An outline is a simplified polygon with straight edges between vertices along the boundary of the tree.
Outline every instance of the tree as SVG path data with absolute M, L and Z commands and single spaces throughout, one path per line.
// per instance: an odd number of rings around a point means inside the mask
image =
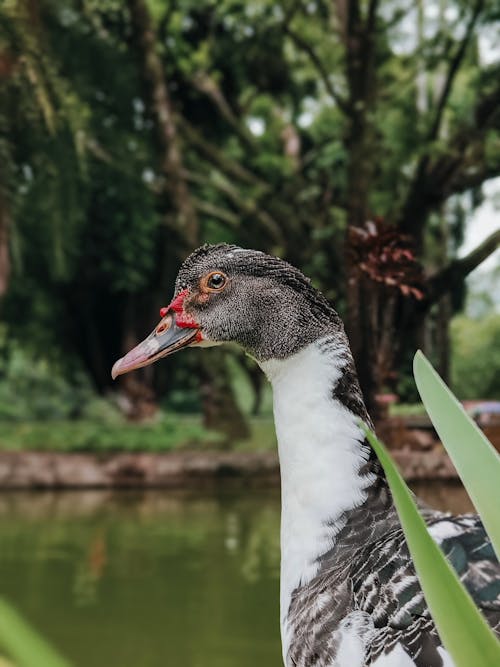
M 27 99 L 2 111 L 2 121 L 15 129 L 10 141 L 13 171 L 26 190 L 20 195 L 12 184 L 7 188 L 10 218 L 22 245 L 6 302 L 6 315 L 20 332 L 24 321 L 21 305 L 45 302 L 50 313 L 63 313 L 53 334 L 55 344 L 64 341 L 85 364 L 101 391 L 109 386 L 108 368 L 126 345 L 149 330 L 182 255 L 200 241 L 231 241 L 277 253 L 304 269 L 346 318 L 360 377 L 371 408 L 379 390 L 394 383 L 434 306 L 447 292 L 460 293 L 465 278 L 499 243 L 498 233 L 464 260 L 456 260 L 450 234 L 442 234 L 444 221 L 459 231 L 465 217 L 459 195 L 470 191 L 474 207 L 483 181 L 500 173 L 500 64 L 485 64 L 479 55 L 478 36 L 488 37 L 500 9 L 494 0 L 443 3 L 366 0 L 258 2 L 191 0 L 163 3 L 141 0 L 81 4 L 43 1 L 33 23 L 48 76 L 24 77 L 25 87 L 44 80 L 59 82 L 44 86 L 58 122 L 51 131 L 42 93 L 36 115 Z M 170 381 L 159 366 L 146 377 L 158 389 L 168 389 Z M 0 18 L 17 35 L 23 19 L 3 8 Z M 171 363 L 176 373 L 191 368 L 190 380 L 200 373 L 190 358 Z M 32 50 L 9 37 L 9 48 L 17 58 Z M 72 224 L 61 224 L 62 201 Z M 64 186 L 57 188 L 47 174 L 57 174 Z M 226 380 L 221 395 L 232 396 Z

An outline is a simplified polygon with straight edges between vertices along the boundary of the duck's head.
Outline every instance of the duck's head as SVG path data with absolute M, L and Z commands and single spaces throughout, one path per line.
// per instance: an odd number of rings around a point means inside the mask
M 343 338 L 343 328 L 340 319 L 327 301 L 301 272 L 283 260 L 258 251 L 243 249 L 233 245 L 220 244 L 202 246 L 190 255 L 181 267 L 176 280 L 174 297 L 170 304 L 160 311 L 161 320 L 150 335 L 115 364 L 112 370 L 113 377 L 144 366 L 187 346 L 210 346 L 230 342 L 237 343 L 259 362 L 271 359 L 284 359 L 316 340 L 328 334 L 336 333 Z

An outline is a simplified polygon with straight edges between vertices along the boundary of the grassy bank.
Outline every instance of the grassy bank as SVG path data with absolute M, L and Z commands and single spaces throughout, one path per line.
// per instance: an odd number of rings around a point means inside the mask
M 87 451 L 94 452 L 138 451 L 159 452 L 185 448 L 227 448 L 228 444 L 220 434 L 204 429 L 200 415 L 183 415 L 172 417 L 164 417 L 153 423 L 139 424 L 122 421 L 115 423 L 103 423 L 91 420 L 61 420 L 18 422 L 0 422 L 0 450 L 21 450 L 79 452 Z M 271 449 L 274 445 L 275 439 L 272 420 L 268 418 L 250 420 L 251 435 L 249 439 L 241 442 L 231 443 L 231 447 L 252 451 Z
M 207 430 L 203 425 L 201 415 L 168 414 L 151 423 L 138 423 L 128 422 L 121 418 L 95 418 L 32 420 L 22 421 L 0 420 L 0 451 L 17 451 L 21 450 L 75 452 L 111 452 L 128 451 L 161 452 L 188 448 L 235 449 L 243 451 L 265 451 L 274 448 L 276 442 L 272 415 L 249 419 L 250 435 L 248 439 L 229 443 L 222 434 Z M 419 415 L 424 413 L 422 404 L 413 405 L 391 406 L 391 416 Z

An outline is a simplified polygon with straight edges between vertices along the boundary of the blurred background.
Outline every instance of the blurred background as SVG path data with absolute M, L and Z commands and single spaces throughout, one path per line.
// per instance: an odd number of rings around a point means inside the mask
M 170 298 L 179 264 L 200 243 L 229 242 L 279 255 L 302 269 L 332 302 L 345 320 L 367 404 L 406 476 L 436 506 L 460 511 L 470 507 L 419 402 L 411 371 L 413 353 L 419 346 L 500 447 L 500 2 L 496 0 L 56 0 L 4 0 L 0 6 L 0 486 L 26 489 L 0 496 L 0 589 L 76 663 L 94 667 L 114 664 L 163 665 L 169 655 L 173 665 L 279 665 L 277 611 L 279 506 L 270 390 L 258 368 L 237 349 L 191 350 L 112 383 L 110 366 L 151 330 Z M 193 486 L 185 461 L 213 472 L 206 494 L 144 491 L 147 486 Z M 128 492 L 33 493 L 38 487 L 141 487 Z M 166 451 L 177 457 L 177 478 L 157 470 Z M 248 469 L 264 471 L 265 483 L 256 484 Z

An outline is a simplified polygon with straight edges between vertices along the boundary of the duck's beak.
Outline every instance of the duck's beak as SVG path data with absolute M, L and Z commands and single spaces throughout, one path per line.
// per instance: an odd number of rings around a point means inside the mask
M 198 340 L 200 336 L 200 329 L 191 327 L 181 326 L 176 325 L 176 316 L 175 312 L 169 312 L 159 323 L 149 336 L 115 363 L 111 372 L 113 379 L 132 370 L 146 366 Z

